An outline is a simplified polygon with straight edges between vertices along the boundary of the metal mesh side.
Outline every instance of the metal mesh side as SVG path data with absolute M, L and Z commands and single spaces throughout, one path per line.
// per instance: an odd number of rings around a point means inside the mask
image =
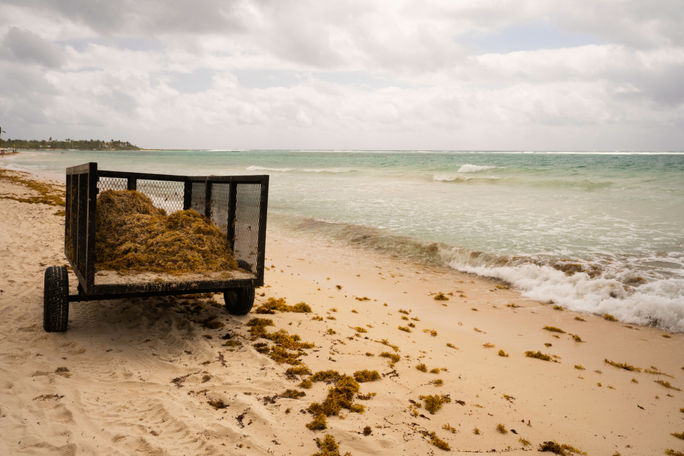
M 230 190 L 230 184 L 226 183 L 212 183 L 210 207 L 210 213 L 212 222 L 218 226 L 223 233 L 227 233 L 228 217 Z
M 65 243 L 65 252 L 70 261 L 76 265 L 76 255 L 78 224 L 78 176 L 67 174 L 66 179 L 66 188 Z
M 143 193 L 150 198 L 155 206 L 164 209 L 168 214 L 183 209 L 184 187 L 184 182 L 180 181 L 137 179 L 137 190 Z
M 76 176 L 78 183 L 76 202 L 77 208 L 76 253 L 75 251 L 76 264 L 82 275 L 86 276 L 87 246 L 87 236 L 88 222 L 87 218 L 88 202 L 88 174 L 84 173 Z
M 108 190 L 127 190 L 127 179 L 123 178 L 105 177 L 99 177 L 97 185 L 100 192 Z
M 236 186 L 235 240 L 234 245 L 234 252 L 236 259 L 243 260 L 249 264 L 252 271 L 256 270 L 258 255 L 258 248 L 261 195 L 261 184 L 242 183 Z
M 94 247 L 94 233 L 91 233 L 89 224 L 94 223 L 94 217 L 91 210 L 89 195 L 95 190 L 94 183 L 95 176 L 90 174 L 91 169 L 84 169 L 79 172 L 67 173 L 67 185 L 65 227 L 65 254 L 80 277 L 86 281 L 81 284 L 87 287 L 91 264 L 94 258 L 94 254 L 88 250 Z M 89 185 L 93 183 L 92 191 Z
M 205 183 L 201 182 L 192 182 L 192 195 L 190 208 L 195 210 L 201 214 L 204 214 L 205 208 L 206 191 L 206 187 Z

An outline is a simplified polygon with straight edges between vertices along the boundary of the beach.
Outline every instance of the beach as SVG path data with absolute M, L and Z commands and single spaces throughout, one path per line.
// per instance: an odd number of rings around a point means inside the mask
M 4 180 L 0 182 L 0 246 L 3 266 L 0 272 L 0 435 L 0 454 L 161 454 L 310 455 L 321 451 L 315 441 L 330 434 L 339 445 L 340 454 L 454 454 L 477 453 L 536 454 L 546 442 L 556 442 L 567 453 L 642 455 L 684 450 L 683 440 L 671 434 L 684 432 L 684 335 L 657 328 L 628 324 L 526 298 L 504 282 L 422 263 L 282 227 L 270 227 L 267 236 L 265 286 L 258 289 L 254 310 L 244 317 L 230 316 L 223 308 L 222 296 L 139 298 L 70 304 L 69 330 L 64 333 L 45 333 L 42 328 L 43 273 L 47 266 L 67 264 L 63 253 L 64 219 L 57 206 L 16 201 L 32 194 L 28 187 Z M 322 403 L 335 382 L 314 381 L 309 389 L 298 385 L 311 375 L 286 370 L 303 365 L 312 373 L 331 370 L 350 376 L 361 370 L 378 371 L 379 379 L 361 382 L 352 406 L 326 418 L 326 430 L 310 430 L 312 403 Z M 279 330 L 313 345 L 302 349 L 297 364 L 280 363 L 262 349 L 275 340 L 262 337 Z M 262 306 L 282 300 L 287 304 L 308 303 L 312 312 L 255 313 Z M 254 317 L 273 320 L 262 334 L 248 324 Z M 436 396 L 442 408 L 428 410 L 430 396 Z M 75 292 L 76 278 L 70 274 L 70 286 Z

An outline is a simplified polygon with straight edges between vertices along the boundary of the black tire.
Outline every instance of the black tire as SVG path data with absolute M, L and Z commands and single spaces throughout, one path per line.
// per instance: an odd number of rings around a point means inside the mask
M 69 305 L 68 298 L 68 275 L 67 268 L 63 266 L 51 266 L 46 269 L 44 279 L 44 302 L 43 327 L 46 332 L 63 332 L 67 330 Z
M 228 312 L 233 315 L 245 315 L 250 312 L 253 306 L 255 297 L 255 290 L 252 286 L 248 288 L 237 288 L 225 290 L 224 293 L 225 307 Z

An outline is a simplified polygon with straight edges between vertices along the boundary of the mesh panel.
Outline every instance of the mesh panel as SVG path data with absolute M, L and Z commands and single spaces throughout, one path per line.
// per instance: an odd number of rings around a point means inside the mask
M 229 199 L 230 193 L 230 184 L 224 183 L 214 183 L 212 184 L 210 213 L 212 222 L 216 224 L 222 232 L 227 233 Z
M 150 198 L 155 206 L 163 209 L 169 214 L 183 209 L 184 185 L 183 181 L 150 180 L 141 179 L 137 179 L 137 190 L 143 193 Z
M 88 189 L 88 173 L 81 173 L 79 174 L 67 174 L 67 181 L 68 192 L 66 204 L 65 231 L 65 251 L 67 256 L 75 268 L 85 277 L 86 272 L 87 250 L 87 237 Z
M 76 176 L 78 181 L 76 203 L 77 207 L 76 238 L 76 261 L 78 269 L 85 277 L 86 271 L 87 251 L 86 247 L 88 223 L 87 215 L 88 209 L 88 173 L 84 173 Z
M 76 263 L 76 259 L 77 233 L 78 229 L 77 225 L 78 205 L 78 182 L 77 177 L 67 174 L 67 190 L 65 232 L 65 250 L 68 258 L 74 263 Z
M 235 257 L 245 261 L 250 265 L 252 271 L 256 270 L 258 255 L 258 245 L 259 225 L 261 194 L 261 184 L 238 184 L 236 192 L 235 237 L 234 249 Z
M 97 183 L 97 186 L 100 192 L 108 190 L 127 190 L 127 179 L 125 178 L 104 177 L 100 177 Z
M 206 187 L 204 183 L 192 182 L 192 196 L 190 209 L 191 208 L 204 215 L 205 207 L 205 194 Z

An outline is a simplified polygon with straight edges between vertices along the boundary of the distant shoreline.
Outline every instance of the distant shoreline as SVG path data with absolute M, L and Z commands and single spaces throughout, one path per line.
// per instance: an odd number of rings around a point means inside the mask
M 113 140 L 109 141 L 99 140 L 74 140 L 70 139 L 64 140 L 31 140 L 9 139 L 6 140 L 0 139 L 0 150 L 12 150 L 16 152 L 20 150 L 89 150 L 102 151 L 141 150 L 141 148 L 127 141 Z

